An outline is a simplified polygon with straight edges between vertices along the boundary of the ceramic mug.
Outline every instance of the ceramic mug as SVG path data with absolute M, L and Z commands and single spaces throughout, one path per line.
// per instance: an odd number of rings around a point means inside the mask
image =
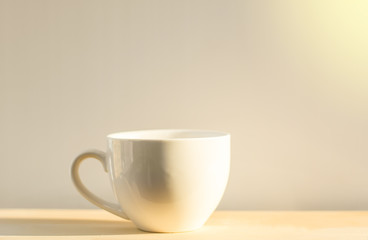
M 221 199 L 228 181 L 230 162 L 230 134 L 221 132 L 198 130 L 144 130 L 137 131 L 114 133 L 107 136 L 108 147 L 106 153 L 96 150 L 81 153 L 74 161 L 71 170 L 72 179 L 76 187 L 85 198 L 97 206 L 125 219 L 129 219 L 141 230 L 153 232 L 176 232 L 191 231 L 201 227 L 216 208 Z M 118 204 L 108 202 L 91 193 L 82 183 L 78 172 L 81 162 L 88 158 L 94 158 L 100 161 L 109 175 Z

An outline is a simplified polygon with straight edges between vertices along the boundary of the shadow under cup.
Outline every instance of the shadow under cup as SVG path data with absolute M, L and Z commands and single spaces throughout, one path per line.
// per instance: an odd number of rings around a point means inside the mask
M 119 204 L 112 207 L 116 211 L 111 211 L 112 204 L 107 208 L 102 204 L 95 204 L 124 218 L 128 218 L 142 230 L 154 232 L 179 232 L 195 230 L 203 225 L 217 206 L 221 199 L 227 183 L 230 164 L 230 135 L 226 133 L 196 130 L 146 130 L 140 131 L 116 133 L 108 135 L 108 145 L 106 156 L 102 162 L 107 169 Z M 76 184 L 81 193 L 90 201 L 89 197 L 80 190 Z

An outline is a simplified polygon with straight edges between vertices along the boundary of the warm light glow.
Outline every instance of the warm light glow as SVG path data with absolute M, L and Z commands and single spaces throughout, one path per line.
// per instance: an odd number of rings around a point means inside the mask
M 364 107 L 363 102 L 368 101 L 368 69 L 367 65 L 368 61 L 368 16 L 367 12 L 368 8 L 368 1 L 358 0 L 360 1 L 290 1 L 281 8 L 288 8 L 278 11 L 280 14 L 280 28 L 285 28 L 286 34 L 292 43 L 284 48 L 292 54 L 297 54 L 299 59 L 303 59 L 302 62 L 310 68 L 318 77 L 310 76 L 310 81 L 317 92 L 321 90 L 321 94 L 331 98 L 337 104 L 347 106 L 351 108 L 359 107 Z

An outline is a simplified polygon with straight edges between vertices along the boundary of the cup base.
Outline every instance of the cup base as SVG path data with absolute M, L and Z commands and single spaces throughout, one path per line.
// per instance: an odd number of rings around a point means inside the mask
M 151 233 L 182 233 L 195 231 L 200 229 L 201 227 L 202 229 L 202 225 L 198 227 L 187 228 L 177 229 L 148 229 L 140 227 L 138 227 L 138 229 L 144 232 Z

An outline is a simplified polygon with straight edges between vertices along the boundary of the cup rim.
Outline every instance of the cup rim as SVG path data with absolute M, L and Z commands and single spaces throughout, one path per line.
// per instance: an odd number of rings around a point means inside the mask
M 190 129 L 146 129 L 148 130 L 143 130 L 125 131 L 112 133 L 107 135 L 107 138 L 113 140 L 121 140 L 142 141 L 176 141 L 201 140 L 216 139 L 226 137 L 230 137 L 230 133 L 219 131 L 210 130 Z

